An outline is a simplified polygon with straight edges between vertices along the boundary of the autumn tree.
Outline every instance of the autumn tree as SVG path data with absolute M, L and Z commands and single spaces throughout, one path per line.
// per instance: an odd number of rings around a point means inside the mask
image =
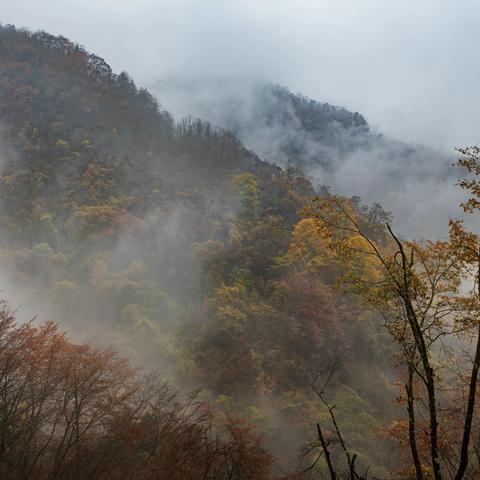
M 317 199 L 305 211 L 306 216 L 316 223 L 318 233 L 343 267 L 342 280 L 348 288 L 382 313 L 386 327 L 399 347 L 399 362 L 406 370 L 405 392 L 408 416 L 408 440 L 415 479 L 426 479 L 432 477 L 436 480 L 447 478 L 461 479 L 475 468 L 469 460 L 480 356 L 480 237 L 467 230 L 459 219 L 450 221 L 450 237 L 444 241 L 406 241 L 394 232 L 389 223 L 372 225 L 365 213 L 352 201 L 332 195 Z M 470 191 L 471 197 L 462 205 L 467 213 L 478 209 L 480 192 L 477 177 L 480 173 L 479 149 L 461 150 L 464 156 L 458 163 L 474 176 L 460 182 L 460 186 Z M 463 364 L 457 350 L 452 347 L 455 341 L 471 347 L 468 365 Z M 455 436 L 451 435 L 453 411 L 459 419 Z
M 142 377 L 112 351 L 73 343 L 52 322 L 37 327 L 33 322 L 19 324 L 6 304 L 0 304 L 0 477 L 7 480 L 28 479 L 36 480 L 57 479 L 89 480 L 112 479 L 156 479 L 160 480 L 213 479 L 223 480 L 244 479 L 258 480 L 269 478 L 271 459 L 251 425 L 239 419 L 216 415 L 208 405 L 200 401 L 195 394 L 181 396 L 154 376 Z

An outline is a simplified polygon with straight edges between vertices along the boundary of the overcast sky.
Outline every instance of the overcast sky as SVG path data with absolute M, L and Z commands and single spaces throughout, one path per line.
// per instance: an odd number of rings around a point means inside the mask
M 116 71 L 127 70 L 139 84 L 146 85 L 159 78 L 171 76 L 238 76 L 257 77 L 285 85 L 295 92 L 362 112 L 377 129 L 400 139 L 428 144 L 443 149 L 480 142 L 479 118 L 480 114 L 480 2 L 472 0 L 173 0 L 0 0 L 0 21 L 66 36 L 105 58 Z

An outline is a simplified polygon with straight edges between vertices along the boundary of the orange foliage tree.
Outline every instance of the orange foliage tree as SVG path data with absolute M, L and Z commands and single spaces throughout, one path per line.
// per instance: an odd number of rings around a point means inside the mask
M 404 394 L 401 399 L 406 402 L 407 419 L 393 424 L 391 433 L 410 447 L 410 467 L 405 470 L 410 478 L 440 480 L 444 478 L 477 478 L 479 473 L 478 458 L 474 455 L 478 428 L 474 418 L 480 358 L 480 236 L 467 230 L 459 219 L 450 221 L 450 236 L 445 241 L 407 241 L 396 235 L 388 223 L 371 222 L 365 213 L 354 201 L 327 194 L 305 210 L 306 216 L 316 223 L 317 232 L 343 269 L 342 279 L 351 290 L 383 315 L 386 327 L 399 347 L 399 364 L 404 366 Z M 477 179 L 480 174 L 480 148 L 461 149 L 463 156 L 458 165 L 467 170 L 468 177 L 459 184 L 471 194 L 462 205 L 467 214 L 480 209 L 480 187 Z M 465 361 L 460 349 L 466 350 Z
M 143 379 L 122 359 L 110 350 L 75 344 L 51 322 L 38 327 L 32 323 L 18 324 L 6 303 L 0 305 L 0 479 L 73 479 L 77 480 L 108 479 L 245 479 L 258 480 L 270 477 L 271 458 L 264 449 L 260 439 L 249 424 L 238 419 L 216 417 L 205 403 L 199 402 L 194 394 L 182 397 L 152 375 Z

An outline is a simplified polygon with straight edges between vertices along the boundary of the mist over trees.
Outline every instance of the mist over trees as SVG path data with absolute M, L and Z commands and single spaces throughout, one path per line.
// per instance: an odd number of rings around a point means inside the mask
M 424 416 L 435 407 L 442 422 L 437 447 L 444 479 L 465 455 L 458 457 L 463 421 L 471 403 L 458 396 L 474 376 L 451 362 L 447 348 L 436 347 L 445 335 L 458 336 L 463 349 L 477 324 L 474 297 L 461 292 L 460 285 L 473 271 L 475 258 L 466 253 L 477 240 L 459 221 L 451 224 L 452 237 L 446 242 L 409 242 L 387 230 L 390 215 L 379 204 L 365 205 L 353 191 L 339 198 L 310 178 L 311 163 L 333 173 L 358 151 L 375 156 L 372 145 L 392 144 L 374 133 L 360 114 L 295 96 L 280 87 L 266 86 L 256 101 L 263 114 L 258 137 L 266 138 L 280 161 L 253 149 L 239 133 L 260 123 L 216 126 L 191 116 L 176 120 L 147 90 L 138 88 L 127 73 L 115 74 L 104 60 L 62 37 L 5 26 L 0 27 L 0 289 L 6 301 L 0 310 L 0 472 L 3 478 L 146 478 L 209 479 L 332 478 L 328 457 L 337 477 L 369 471 L 370 478 L 426 478 L 441 478 L 432 461 L 434 423 Z M 465 478 L 477 475 L 478 424 L 472 419 L 467 452 L 471 454 Z M 418 462 L 409 455 L 405 403 L 416 412 L 415 436 Z M 411 304 L 423 336 L 430 342 L 423 352 L 402 308 Z M 418 167 L 418 152 L 400 144 L 401 156 L 413 170 Z M 331 228 L 345 225 L 342 213 L 362 229 L 338 235 Z M 318 390 L 319 374 L 337 365 L 326 389 Z M 477 174 L 474 150 L 461 152 L 472 161 L 460 165 Z M 407 267 L 397 267 L 399 246 L 408 250 Z M 444 395 L 438 404 L 424 393 L 431 386 Z M 285 143 L 275 144 L 267 136 L 279 127 Z M 443 369 L 456 367 L 455 391 Z M 17 318 L 25 312 L 39 313 L 39 319 L 23 322 Z M 442 276 L 428 297 L 430 275 Z M 406 274 L 408 281 L 395 291 L 395 280 Z M 478 186 L 469 179 L 463 185 L 475 194 Z M 450 317 L 437 318 L 446 303 Z M 390 278 L 384 264 L 397 266 Z M 474 195 L 465 208 L 477 209 Z M 250 104 L 242 102 L 231 105 L 232 111 Z M 296 124 L 296 136 L 283 135 Z M 374 244 L 382 255 L 370 255 Z M 339 278 L 351 288 L 339 289 Z M 427 305 L 424 320 L 418 312 Z M 14 313 L 7 305 L 22 306 Z
M 292 93 L 286 88 L 254 79 L 218 78 L 186 78 L 160 79 L 151 88 L 172 112 L 181 116 L 192 114 L 231 131 L 250 149 L 256 152 L 261 158 L 278 165 L 299 167 L 318 184 L 329 186 L 338 194 L 360 197 L 365 203 L 381 203 L 385 209 L 394 212 L 395 220 L 403 234 L 410 236 L 426 235 L 435 237 L 446 235 L 448 218 L 457 216 L 462 212 L 458 207 L 463 195 L 454 185 L 459 173 L 451 168 L 454 156 L 421 145 L 409 144 L 391 139 L 379 132 L 359 113 Z M 423 228 L 428 224 L 428 232 Z

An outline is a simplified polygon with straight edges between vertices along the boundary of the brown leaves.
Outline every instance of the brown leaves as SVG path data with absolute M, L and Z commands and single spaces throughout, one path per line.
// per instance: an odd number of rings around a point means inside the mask
M 72 343 L 52 322 L 38 327 L 30 323 L 19 325 L 6 305 L 2 304 L 0 310 L 0 477 L 7 479 L 26 478 L 33 479 L 126 479 L 213 479 L 242 478 L 256 480 L 267 478 L 271 461 L 251 426 L 239 420 L 217 418 L 194 394 L 183 399 L 154 377 L 140 379 L 126 361 L 110 351 Z

